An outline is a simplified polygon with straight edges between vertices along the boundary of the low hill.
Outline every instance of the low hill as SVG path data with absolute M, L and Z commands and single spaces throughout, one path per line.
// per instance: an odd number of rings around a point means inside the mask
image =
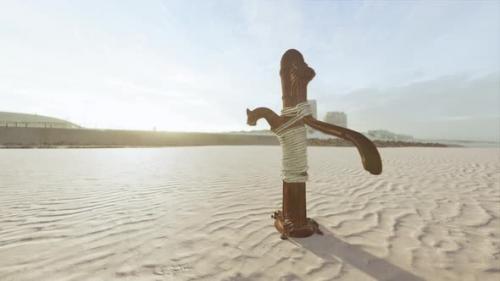
M 75 124 L 65 120 L 57 118 L 47 116 L 31 114 L 8 112 L 0 112 L 0 127 L 17 127 L 40 128 L 82 128 Z

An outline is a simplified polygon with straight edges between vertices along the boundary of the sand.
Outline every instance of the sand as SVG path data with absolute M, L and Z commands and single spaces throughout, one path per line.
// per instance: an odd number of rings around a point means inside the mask
M 318 221 L 325 235 L 301 239 L 280 240 L 272 224 L 271 213 L 281 205 L 280 147 L 185 147 L 181 148 L 125 149 L 0 150 L 0 280 L 360 280 L 500 280 L 500 148 L 384 148 L 380 150 L 385 170 L 381 176 L 373 176 L 363 171 L 355 148 L 309 147 L 310 180 L 307 184 L 308 215 Z

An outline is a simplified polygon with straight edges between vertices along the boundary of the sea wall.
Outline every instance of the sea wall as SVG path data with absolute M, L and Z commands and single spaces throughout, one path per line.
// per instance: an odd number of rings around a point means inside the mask
M 114 130 L 47 128 L 0 127 L 0 147 L 65 147 L 138 147 L 161 146 L 190 146 L 213 145 L 278 145 L 279 143 L 276 137 L 271 135 L 260 135 L 229 133 L 192 133 Z M 448 145 L 440 143 L 416 142 L 386 141 L 381 141 L 375 140 L 374 143 L 376 147 L 412 147 L 416 146 L 425 147 L 443 147 L 454 146 L 458 147 L 461 145 Z M 308 146 L 354 146 L 351 142 L 341 139 L 333 138 L 335 139 L 308 139 Z
M 6 147 L 13 147 L 26 146 L 30 147 L 51 146 L 180 146 L 213 145 L 277 145 L 279 141 L 273 136 L 249 135 L 214 133 L 183 133 L 163 132 L 141 131 L 115 130 L 77 129 L 49 128 L 26 128 L 4 127 L 0 129 L 0 145 Z

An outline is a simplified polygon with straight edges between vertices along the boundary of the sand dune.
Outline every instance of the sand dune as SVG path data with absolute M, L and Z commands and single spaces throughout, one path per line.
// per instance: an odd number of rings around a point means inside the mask
M 318 221 L 325 235 L 302 239 L 280 240 L 272 224 L 271 213 L 279 207 L 281 198 L 280 165 L 280 147 L 196 147 L 137 149 L 0 150 L 0 280 L 317 280 L 500 280 L 500 150 L 463 148 L 384 148 L 380 150 L 385 170 L 381 176 L 372 176 L 363 170 L 355 148 L 309 147 L 310 180 L 307 185 L 308 215 Z

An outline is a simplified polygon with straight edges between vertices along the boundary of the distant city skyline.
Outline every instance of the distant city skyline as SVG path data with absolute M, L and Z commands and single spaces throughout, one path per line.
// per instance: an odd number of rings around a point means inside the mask
M 27 113 L 58 117 L 86 127 L 97 128 L 213 132 L 268 129 L 262 121 L 256 128 L 247 126 L 245 109 L 265 106 L 279 112 L 281 108 L 281 87 L 278 73 L 281 55 L 290 47 L 300 50 L 317 75 L 308 88 L 308 98 L 317 102 L 318 117 L 322 117 L 329 111 L 344 111 L 349 117 L 349 127 L 358 131 L 384 129 L 396 133 L 431 139 L 500 140 L 500 1 L 306 1 L 198 1 L 196 5 L 183 1 L 153 1 L 145 2 L 101 1 L 1 1 L 0 6 L 0 111 Z

